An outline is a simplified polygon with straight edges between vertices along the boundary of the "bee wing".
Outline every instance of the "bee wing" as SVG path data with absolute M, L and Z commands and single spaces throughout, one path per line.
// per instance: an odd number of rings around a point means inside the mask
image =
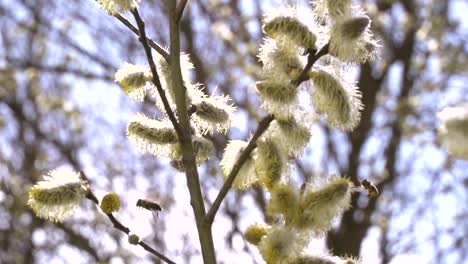
M 157 222 L 158 213 L 154 211 L 152 211 L 152 215 L 155 222 Z

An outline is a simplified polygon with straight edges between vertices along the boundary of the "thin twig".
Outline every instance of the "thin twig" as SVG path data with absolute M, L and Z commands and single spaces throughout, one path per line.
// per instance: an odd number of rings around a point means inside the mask
M 150 38 L 146 38 L 149 45 L 150 46 L 154 49 L 162 56 L 163 56 L 167 63 L 170 64 L 169 53 L 162 47 Z M 138 36 L 140 35 L 138 28 L 137 28 L 131 24 L 132 23 L 118 13 L 114 15 L 112 15 L 116 18 L 129 29 L 135 34 Z
M 186 5 L 188 1 L 189 0 L 180 0 L 179 4 L 177 6 L 176 11 L 175 9 L 176 21 L 178 22 L 180 21 L 184 11 Z
M 166 113 L 174 127 L 179 138 L 182 136 L 182 131 L 178 122 L 170 106 L 164 90 L 162 87 L 152 55 L 150 46 L 148 44 L 148 40 L 146 36 L 145 29 L 145 25 L 137 9 L 131 11 L 137 23 L 139 34 L 139 40 L 144 48 L 148 63 L 149 63 L 152 74 L 152 82 L 156 87 L 163 103 Z
M 147 251 L 156 256 L 167 263 L 171 264 L 175 264 L 175 262 L 171 260 L 167 257 L 150 246 L 144 242 L 143 241 L 139 241 L 138 245 L 139 245 Z M 111 214 L 102 212 L 109 218 L 109 219 L 112 223 L 114 228 L 115 228 L 123 232 L 128 235 L 130 234 L 130 229 L 122 224 L 122 223 Z M 97 207 L 101 208 L 99 205 L 99 201 L 92 191 L 89 188 L 86 198 L 90 200 L 97 205 Z M 80 172 L 81 177 L 89 183 L 89 181 L 85 174 L 82 172 Z
M 230 189 L 236 177 L 242 166 L 247 160 L 252 152 L 256 147 L 256 142 L 259 137 L 266 131 L 270 124 L 274 119 L 273 115 L 268 115 L 261 120 L 254 134 L 250 140 L 246 148 L 245 148 L 233 167 L 214 202 L 210 208 L 207 214 L 207 220 L 211 225 L 213 222 L 216 214 L 223 200 L 226 196 Z
M 298 86 L 299 85 L 304 81 L 308 80 L 308 73 L 317 60 L 321 57 L 327 54 L 329 50 L 329 43 L 326 43 L 316 54 L 310 53 L 308 57 L 308 61 L 306 65 L 298 78 L 292 82 L 294 84 Z

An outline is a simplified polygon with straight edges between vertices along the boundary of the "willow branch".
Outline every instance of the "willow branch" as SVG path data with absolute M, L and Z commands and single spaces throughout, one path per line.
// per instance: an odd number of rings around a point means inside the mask
M 152 82 L 155 86 L 160 96 L 164 106 L 166 113 L 174 127 L 175 131 L 180 139 L 183 134 L 181 128 L 175 116 L 175 115 L 170 106 L 164 90 L 162 87 L 152 55 L 150 46 L 149 46 L 145 31 L 145 25 L 137 9 L 131 11 L 137 23 L 139 34 L 139 40 L 144 48 L 148 63 L 149 63 L 152 74 Z
M 158 52 L 168 63 L 168 65 L 170 61 L 169 57 L 169 53 L 162 47 L 154 41 L 152 39 L 148 38 L 145 35 L 148 45 Z M 135 34 L 138 36 L 140 35 L 138 28 L 137 28 L 131 24 L 132 23 L 118 13 L 114 15 L 112 15 L 123 24 Z
M 171 264 L 175 264 L 175 262 L 171 260 L 163 254 L 161 253 L 144 242 L 140 240 L 137 245 L 139 245 L 147 251 L 156 256 L 167 263 Z M 122 224 L 122 223 L 111 214 L 103 212 L 113 224 L 113 227 L 119 230 L 128 235 L 130 234 L 130 229 Z M 86 198 L 90 200 L 100 208 L 101 208 L 99 205 L 99 201 L 90 188 L 87 194 Z M 89 183 L 89 181 L 83 172 L 80 172 L 81 177 Z
M 254 135 L 250 140 L 247 146 L 241 154 L 239 158 L 236 162 L 223 185 L 216 198 L 214 202 L 210 208 L 207 214 L 207 220 L 211 225 L 222 202 L 231 188 L 234 181 L 243 164 L 247 161 L 251 153 L 256 147 L 256 142 L 259 137 L 265 132 L 269 125 L 274 119 L 273 115 L 268 115 L 261 120 Z M 298 79 L 292 81 L 291 83 L 298 86 L 304 81 L 308 80 L 308 73 L 312 67 L 318 60 L 321 57 L 327 54 L 329 50 L 329 44 L 325 44 L 320 50 L 315 53 L 309 53 L 308 57 L 308 61 L 306 65 L 298 78 Z
M 273 115 L 268 115 L 261 120 L 254 134 L 250 140 L 247 146 L 243 151 L 239 158 L 236 162 L 219 192 L 207 215 L 207 220 L 211 225 L 213 222 L 216 214 L 223 200 L 226 196 L 230 189 L 236 177 L 242 166 L 247 160 L 252 152 L 256 147 L 256 142 L 259 137 L 266 131 L 270 124 L 274 119 Z
M 169 12 L 170 36 L 170 77 L 174 85 L 175 100 L 181 128 L 183 132 L 179 138 L 179 143 L 182 150 L 182 161 L 185 171 L 187 183 L 187 187 L 190 195 L 190 203 L 194 213 L 203 261 L 206 264 L 216 264 L 216 259 L 212 235 L 211 226 L 206 220 L 206 214 L 203 196 L 201 190 L 199 175 L 197 169 L 195 156 L 191 138 L 191 130 L 190 119 L 188 114 L 187 97 L 187 92 L 181 72 L 180 57 L 180 22 L 177 18 L 177 14 L 178 7 L 175 0 L 166 1 Z
M 184 11 L 186 5 L 188 1 L 189 0 L 180 0 L 179 4 L 177 5 L 175 13 L 176 13 L 176 21 L 178 22 L 180 21 Z
M 303 82 L 309 79 L 308 77 L 308 73 L 312 67 L 317 61 L 319 58 L 329 53 L 329 43 L 327 43 L 318 51 L 314 54 L 315 53 L 309 53 L 308 57 L 308 61 L 306 65 L 298 78 L 292 82 L 294 84 L 298 86 L 299 85 Z

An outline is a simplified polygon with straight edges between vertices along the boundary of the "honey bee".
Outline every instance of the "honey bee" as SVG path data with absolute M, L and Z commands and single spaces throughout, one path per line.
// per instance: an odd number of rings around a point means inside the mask
M 368 197 L 371 198 L 372 198 L 376 197 L 379 193 L 377 187 L 367 180 L 364 179 L 361 183 L 362 186 L 366 189 L 368 193 Z
M 136 206 L 139 207 L 143 208 L 150 211 L 161 211 L 162 209 L 160 205 L 154 202 L 149 201 L 144 199 L 139 199 L 137 202 Z
M 157 219 L 158 212 L 162 210 L 161 206 L 158 204 L 154 202 L 149 201 L 144 199 L 139 199 L 136 204 L 137 207 L 140 207 L 145 209 L 151 211 L 153 218 L 155 221 L 156 223 Z

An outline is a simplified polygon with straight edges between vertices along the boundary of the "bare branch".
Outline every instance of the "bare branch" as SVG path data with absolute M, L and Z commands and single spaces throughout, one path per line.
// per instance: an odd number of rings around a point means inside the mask
M 165 49 L 151 39 L 147 38 L 145 34 L 147 44 L 157 51 L 160 55 L 164 57 L 164 58 L 168 63 L 169 64 L 170 63 L 169 54 Z M 140 36 L 140 34 L 139 29 L 134 26 L 126 19 L 119 14 L 115 14 L 114 17 L 116 18 L 136 35 Z
M 183 12 L 188 1 L 189 0 L 180 0 L 179 5 L 178 3 L 177 7 L 175 11 L 176 19 L 177 22 L 180 21 L 183 14 Z
M 54 74 L 71 74 L 81 78 L 94 80 L 97 79 L 105 81 L 113 81 L 113 77 L 106 75 L 100 75 L 93 72 L 70 67 L 66 65 L 62 64 L 56 65 L 50 65 L 42 64 L 26 61 L 20 62 L 22 61 L 13 61 L 9 60 L 10 65 L 17 69 L 25 70 L 28 69 L 34 69 L 42 72 L 46 72 Z M 0 74 L 3 74 L 9 71 L 9 69 L 0 68 Z

